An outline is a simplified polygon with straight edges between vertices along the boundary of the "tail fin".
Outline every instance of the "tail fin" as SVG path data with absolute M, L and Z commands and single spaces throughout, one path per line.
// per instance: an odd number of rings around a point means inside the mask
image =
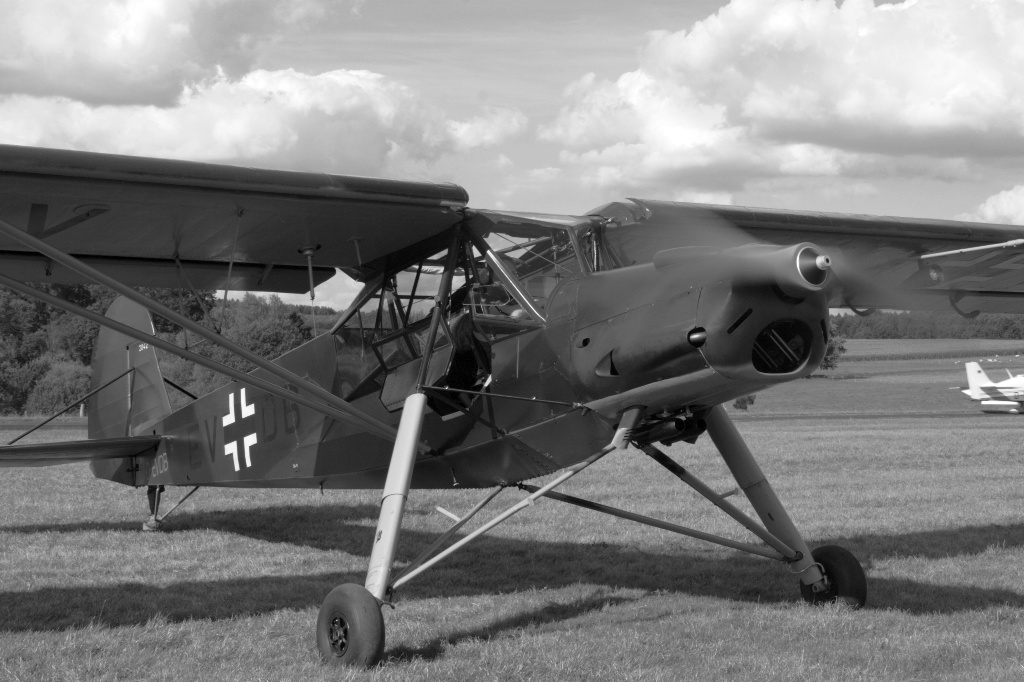
M 95 389 L 112 382 L 89 400 L 88 421 L 88 438 L 111 438 L 143 434 L 146 428 L 170 414 L 171 409 L 154 348 L 106 327 L 102 327 L 96 341 L 93 354 L 91 388 Z M 120 296 L 108 308 L 106 317 L 153 335 L 154 329 L 151 317 L 145 308 Z M 98 477 L 134 485 L 134 475 L 127 459 L 91 463 L 94 474 Z
M 973 399 L 980 400 L 989 397 L 981 389 L 985 386 L 989 386 L 993 383 L 982 368 L 978 362 L 969 362 L 965 364 L 969 388 L 970 389 L 963 391 Z

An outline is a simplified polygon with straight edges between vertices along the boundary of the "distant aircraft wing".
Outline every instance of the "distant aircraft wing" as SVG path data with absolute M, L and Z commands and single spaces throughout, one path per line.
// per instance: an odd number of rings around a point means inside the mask
M 0 447 L 0 467 L 16 467 L 45 466 L 129 457 L 147 454 L 160 443 L 162 437 L 144 436 L 88 440 L 41 443 L 4 446 Z
M 315 283 L 326 281 L 339 267 L 362 281 L 376 274 L 388 256 L 446 231 L 460 220 L 468 195 L 457 185 L 384 180 L 313 173 L 281 171 L 72 151 L 0 145 L 0 218 L 131 286 L 181 287 L 307 293 L 310 277 L 304 249 L 312 248 Z M 8 238 L 0 238 L 0 266 L 6 275 L 26 282 L 79 283 L 82 278 Z
M 757 240 L 780 245 L 809 241 L 822 247 L 834 259 L 833 270 L 842 284 L 831 291 L 830 306 L 839 307 L 951 310 L 951 306 L 964 315 L 975 311 L 1024 313 L 1024 227 L 972 222 L 904 218 L 632 200 L 639 209 L 634 216 L 654 227 L 675 226 L 681 233 L 696 214 L 708 212 Z M 611 216 L 629 204 L 620 204 L 598 209 Z

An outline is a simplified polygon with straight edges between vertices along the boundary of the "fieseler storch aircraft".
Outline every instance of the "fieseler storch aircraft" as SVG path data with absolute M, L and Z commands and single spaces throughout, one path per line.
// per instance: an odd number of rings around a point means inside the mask
M 0 145 L 0 284 L 103 325 L 94 359 L 86 441 L 4 446 L 0 459 L 7 467 L 89 461 L 95 476 L 131 486 L 365 488 L 382 491 L 365 584 L 342 584 L 324 597 L 315 628 L 320 653 L 329 663 L 367 666 L 383 658 L 385 636 L 381 605 L 393 603 L 402 586 L 494 526 L 544 497 L 777 560 L 798 576 L 802 597 L 813 604 L 841 600 L 860 607 L 868 597 L 865 575 L 856 557 L 838 545 L 809 549 L 722 404 L 812 373 L 826 352 L 829 308 L 951 308 L 967 316 L 980 310 L 1019 312 L 1024 293 L 1024 230 L 1012 226 L 687 204 L 635 199 L 612 202 L 581 215 L 553 215 L 472 209 L 459 186 L 338 176 Z M 338 270 L 364 285 L 330 331 L 273 361 L 258 356 L 133 290 L 132 286 L 306 293 Z M 733 540 L 559 493 L 556 487 L 613 453 L 620 457 L 648 456 L 751 532 L 756 541 Z M 455 521 L 422 556 L 399 568 L 395 563 L 405 503 L 413 488 L 486 488 L 479 504 Z M 713 442 L 757 516 L 751 516 L 664 452 L 660 446 L 706 436 Z M 222 372 L 234 381 L 173 411 L 155 354 L 159 348 Z M 150 314 L 159 315 L 257 365 L 252 374 L 233 370 L 155 336 Z M 101 283 L 121 294 L 104 317 L 45 293 L 32 283 Z M 522 499 L 456 540 L 458 532 L 503 490 Z
M 1024 413 L 1024 375 L 1014 375 L 1007 370 L 1008 378 L 997 382 L 992 381 L 978 362 L 967 362 L 965 365 L 969 388 L 962 391 L 972 399 L 980 401 L 982 406 L 994 406 L 1011 407 L 1010 412 L 1017 413 Z

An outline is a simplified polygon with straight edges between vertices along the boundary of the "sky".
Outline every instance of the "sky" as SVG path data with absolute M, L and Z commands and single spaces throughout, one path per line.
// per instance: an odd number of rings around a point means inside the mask
M 468 190 L 472 207 L 580 215 L 601 204 L 627 197 L 1024 224 L 1024 30 L 1024 0 L 688 0 L 575 0 L 89 0 L 0 0 L 0 143 L 208 161 L 251 166 L 458 183 Z M 317 289 L 317 303 L 343 308 L 355 287 L 340 275 Z

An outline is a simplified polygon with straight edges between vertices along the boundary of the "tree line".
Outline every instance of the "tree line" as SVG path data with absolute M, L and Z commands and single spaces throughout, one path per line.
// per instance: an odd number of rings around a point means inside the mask
M 0 287 L 0 414 L 50 414 L 75 402 L 89 390 L 92 353 L 99 326 L 79 317 Z M 328 328 L 336 311 L 319 306 L 312 310 L 286 304 L 277 296 L 262 297 L 249 294 L 238 300 L 222 301 L 215 299 L 215 292 L 159 289 L 138 289 L 144 294 L 193 321 L 220 332 L 226 337 L 264 357 L 274 358 L 312 338 L 312 315 L 316 314 L 320 333 Z M 162 370 L 165 377 L 195 395 L 202 395 L 228 382 L 221 375 L 183 360 L 176 356 L 158 351 Z M 156 334 L 182 347 L 243 371 L 252 370 L 252 366 L 219 347 L 202 340 L 163 318 L 153 315 Z M 88 310 L 103 314 L 117 295 L 100 286 L 43 285 L 38 288 Z M 172 405 L 188 400 L 171 390 Z
M 849 339 L 1024 339 L 1024 316 L 1012 314 L 982 313 L 973 318 L 966 318 L 953 312 L 915 311 L 910 312 L 877 311 L 867 316 L 860 316 L 852 314 L 832 315 L 832 322 L 836 335 Z

